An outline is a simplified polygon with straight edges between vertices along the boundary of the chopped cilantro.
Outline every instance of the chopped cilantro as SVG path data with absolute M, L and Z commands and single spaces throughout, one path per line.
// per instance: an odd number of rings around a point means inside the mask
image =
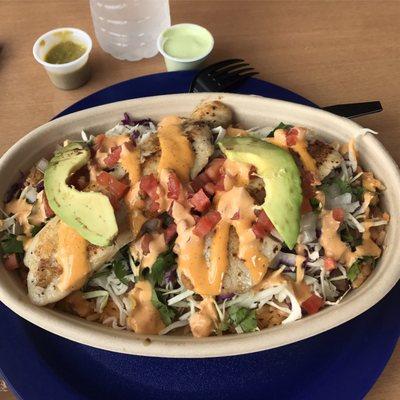
M 236 305 L 234 305 L 229 308 L 229 319 L 232 324 L 241 328 L 245 332 L 250 332 L 254 331 L 257 327 L 256 313 L 255 311 L 244 307 L 240 307 Z
M 41 225 L 36 225 L 31 228 L 31 232 L 32 236 L 35 236 L 44 226 L 44 224 L 39 224 Z
M 348 243 L 352 249 L 354 251 L 356 247 L 362 244 L 362 238 L 359 232 L 353 229 L 349 229 L 348 225 L 344 225 L 344 229 L 340 231 L 341 240 L 344 242 Z
M 363 261 L 368 264 L 369 264 L 374 268 L 376 263 L 376 259 L 372 256 L 365 256 L 364 258 L 363 256 Z
M 320 189 L 324 191 L 325 193 L 329 194 L 329 189 L 332 185 L 336 185 L 340 192 L 340 194 L 349 193 L 351 193 L 357 200 L 361 200 L 361 197 L 364 192 L 364 188 L 361 186 L 353 186 L 348 182 L 337 177 L 327 182 L 323 183 L 320 187 Z
M 352 194 L 356 197 L 357 200 L 361 200 L 362 198 L 362 196 L 365 190 L 362 186 L 358 186 L 354 187 L 351 187 Z
M 355 280 L 360 273 L 361 272 L 360 267 L 361 263 L 361 259 L 358 259 L 353 263 L 347 272 L 347 278 L 352 282 Z
M 125 276 L 131 273 L 130 269 L 127 263 L 124 259 L 117 259 L 119 260 L 115 260 L 112 264 L 112 267 L 116 276 L 123 284 L 128 285 L 130 281 L 125 278 Z
M 315 211 L 319 210 L 320 204 L 320 203 L 316 198 L 312 198 L 308 201 L 310 201 L 310 204 L 313 210 L 314 211 Z
M 156 291 L 153 287 L 151 302 L 152 301 L 153 306 L 158 310 L 165 325 L 169 326 L 172 322 L 172 321 L 175 316 L 175 311 L 170 307 L 169 307 L 164 303 L 160 301 Z
M 351 187 L 349 182 L 343 181 L 343 180 L 339 178 L 335 178 L 333 181 L 333 182 L 339 189 L 341 194 L 347 193 L 351 193 Z
M 375 267 L 376 260 L 374 257 L 370 256 L 366 256 L 356 260 L 351 266 L 347 272 L 347 277 L 352 283 L 357 277 L 361 271 L 361 265 L 369 264 L 373 267 Z
M 228 322 L 225 318 L 222 322 L 221 320 L 220 326 L 219 328 L 221 332 L 223 332 L 229 329 L 229 320 Z
M 168 250 L 158 256 L 156 260 L 152 266 L 148 276 L 148 278 L 152 283 L 154 285 L 160 285 L 162 284 L 165 272 L 171 268 L 175 263 L 175 255 L 172 250 Z
M 11 234 L 7 234 L 0 242 L 1 253 L 6 254 L 10 254 L 14 253 L 23 254 L 24 252 L 23 245 L 22 241 L 18 240 L 16 236 L 16 235 Z
M 281 129 L 288 130 L 292 128 L 294 126 L 286 124 L 282 122 L 280 122 L 279 125 L 278 125 L 267 135 L 270 136 L 274 136 L 274 134 L 277 129 Z
M 159 215 L 159 217 L 161 220 L 162 226 L 163 228 L 167 228 L 174 220 L 173 219 L 167 212 L 163 212 L 163 213 Z

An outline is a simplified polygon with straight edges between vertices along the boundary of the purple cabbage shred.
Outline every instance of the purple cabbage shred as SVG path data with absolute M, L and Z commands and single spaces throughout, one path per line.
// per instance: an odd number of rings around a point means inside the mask
M 36 186 L 36 188 L 37 192 L 39 192 L 43 190 L 44 190 L 44 182 L 43 180 L 39 182 Z
M 124 115 L 124 117 L 121 121 L 122 124 L 125 125 L 133 126 L 138 125 L 149 126 L 151 122 L 154 122 L 152 120 L 148 118 L 144 119 L 140 119 L 138 120 L 132 119 L 130 115 L 129 114 L 125 112 Z
M 216 295 L 216 299 L 217 303 L 222 303 L 223 301 L 232 299 L 234 297 L 234 293 L 227 293 L 225 294 L 221 294 L 217 296 Z
M 177 275 L 176 268 L 173 268 L 173 269 L 166 271 L 164 275 L 164 282 L 167 283 L 175 283 L 177 280 Z

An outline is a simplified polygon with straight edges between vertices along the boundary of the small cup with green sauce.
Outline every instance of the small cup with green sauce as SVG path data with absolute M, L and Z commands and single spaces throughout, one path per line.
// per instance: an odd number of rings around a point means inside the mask
M 48 32 L 38 38 L 33 47 L 33 54 L 35 58 L 46 70 L 52 83 L 57 87 L 64 90 L 76 89 L 86 83 L 90 77 L 90 70 L 88 64 L 89 54 L 92 48 L 92 41 L 89 35 L 83 31 L 75 28 L 60 28 Z
M 214 43 L 213 37 L 209 31 L 203 27 L 195 24 L 185 23 L 171 26 L 162 32 L 158 38 L 158 50 L 163 55 L 165 62 L 168 71 L 189 70 L 196 69 L 206 59 L 213 49 Z

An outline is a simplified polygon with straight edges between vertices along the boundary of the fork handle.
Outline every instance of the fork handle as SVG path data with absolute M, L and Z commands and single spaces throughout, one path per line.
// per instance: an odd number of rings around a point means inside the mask
M 370 101 L 372 102 L 353 103 L 341 104 L 324 107 L 321 109 L 343 117 L 352 118 L 375 113 L 382 111 L 383 109 L 380 101 Z

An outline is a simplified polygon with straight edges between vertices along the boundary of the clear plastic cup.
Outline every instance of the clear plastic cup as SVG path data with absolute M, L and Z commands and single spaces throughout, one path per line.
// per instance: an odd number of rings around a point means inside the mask
M 89 54 L 92 48 L 92 41 L 89 35 L 84 31 L 74 28 L 58 28 L 44 34 L 37 39 L 33 47 L 33 54 L 37 62 L 41 64 L 45 69 L 52 83 L 58 88 L 65 90 L 75 89 L 86 83 L 90 77 L 90 69 L 88 63 Z M 45 58 L 49 50 L 60 42 L 70 40 L 78 44 L 83 45 L 86 49 L 84 53 L 78 58 L 70 62 L 59 64 L 46 63 Z

